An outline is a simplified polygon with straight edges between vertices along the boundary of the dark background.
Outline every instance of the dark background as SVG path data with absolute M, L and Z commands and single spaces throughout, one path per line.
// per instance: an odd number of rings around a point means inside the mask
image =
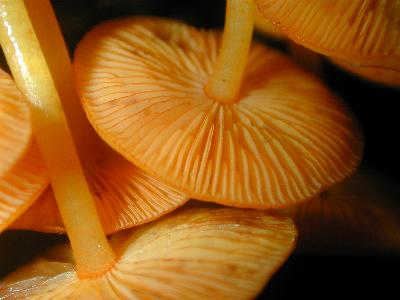
M 398 275 L 394 275 L 400 267 L 399 256 L 368 253 L 368 255 L 359 255 L 334 256 L 294 254 L 274 277 L 259 299 L 291 299 L 297 297 L 308 299 L 343 298 L 357 297 L 357 299 L 374 296 L 380 299 L 397 294 Z M 379 173 L 390 181 L 394 193 L 399 193 L 400 147 L 398 141 L 400 127 L 398 123 L 399 118 L 398 103 L 400 99 L 400 90 L 381 86 L 362 80 L 347 74 L 325 60 L 323 64 L 323 80 L 347 102 L 360 121 L 365 135 L 365 151 L 362 165 Z M 127 15 L 155 15 L 180 19 L 198 27 L 214 28 L 223 26 L 225 0 L 188 1 L 180 0 L 116 0 L 80 1 L 52 0 L 71 53 L 83 34 L 100 21 Z M 0 246 L 9 245 L 10 249 L 31 247 L 31 241 L 42 237 L 32 233 L 20 233 L 12 235 L 8 234 L 0 236 Z M 256 36 L 260 40 L 280 49 L 286 51 L 284 44 Z M 3 266 L 0 271 L 0 277 L 12 264 Z

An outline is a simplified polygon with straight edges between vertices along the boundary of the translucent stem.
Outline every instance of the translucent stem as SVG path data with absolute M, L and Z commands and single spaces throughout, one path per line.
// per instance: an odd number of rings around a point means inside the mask
M 94 202 L 83 172 L 77 151 L 64 112 L 61 101 L 76 101 L 76 94 L 72 84 L 72 77 L 71 67 L 67 51 L 52 8 L 48 0 L 0 0 L 0 41 L 4 52 L 16 83 L 27 101 L 31 110 L 35 135 L 47 167 L 55 196 L 72 246 L 77 265 L 78 273 L 81 278 L 96 276 L 108 270 L 114 262 L 114 253 L 109 245 L 98 216 Z
M 254 18 L 254 0 L 227 0 L 225 24 L 221 47 L 215 68 L 213 73 L 210 77 L 205 89 L 206 94 L 216 100 L 222 103 L 232 103 L 237 100 L 240 90 L 243 74 L 246 66 L 248 54 L 252 38 Z

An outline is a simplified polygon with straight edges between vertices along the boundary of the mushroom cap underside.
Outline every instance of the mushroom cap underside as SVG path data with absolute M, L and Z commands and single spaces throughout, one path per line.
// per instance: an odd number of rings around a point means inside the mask
M 123 20 L 107 22 L 98 26 L 86 35 L 77 47 L 74 62 L 78 91 L 89 119 L 102 138 L 119 153 L 146 171 L 195 199 L 211 201 L 232 206 L 262 208 L 281 207 L 310 199 L 322 190 L 350 175 L 359 163 L 362 151 L 362 138 L 357 123 L 344 105 L 317 79 L 292 63 L 288 58 L 257 43 L 251 47 L 240 96 L 234 104 L 221 104 L 205 94 L 204 87 L 212 71 L 217 57 L 221 36 L 219 32 L 199 30 L 176 21 L 154 18 L 132 18 Z
M 25 297 L 29 295 L 30 299 L 69 299 L 77 297 L 95 299 L 145 298 L 150 299 L 170 298 L 175 299 L 247 299 L 255 297 L 262 289 L 266 283 L 286 259 L 294 247 L 296 232 L 293 223 L 289 218 L 275 217 L 264 212 L 241 209 L 198 206 L 192 207 L 188 206 L 136 229 L 120 232 L 110 238 L 117 256 L 117 261 L 110 271 L 97 278 L 80 280 L 75 271 L 69 246 L 58 247 L 45 256 L 11 274 L 0 283 L 0 297 Z
M 87 161 L 83 163 L 89 186 L 93 194 L 99 216 L 107 235 L 123 229 L 130 228 L 154 220 L 186 203 L 190 199 L 184 194 L 175 190 L 139 169 L 107 147 L 105 153 L 101 154 L 98 161 Z M 64 233 L 65 230 L 52 189 L 48 187 L 38 200 L 18 219 L 9 227 L 13 229 L 26 229 L 44 232 Z

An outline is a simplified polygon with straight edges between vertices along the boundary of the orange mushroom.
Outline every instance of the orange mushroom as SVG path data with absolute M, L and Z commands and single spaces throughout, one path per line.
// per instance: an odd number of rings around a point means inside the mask
M 285 57 L 257 43 L 252 44 L 247 61 L 247 51 L 251 40 L 253 7 L 252 1 L 228 1 L 226 25 L 219 58 L 217 54 L 222 40 L 219 32 L 198 30 L 179 22 L 153 18 L 136 18 L 107 22 L 96 27 L 83 38 L 76 50 L 74 64 L 78 90 L 89 119 L 102 138 L 118 152 L 141 168 L 194 198 L 239 207 L 265 208 L 280 207 L 306 200 L 352 173 L 361 158 L 362 140 L 356 122 L 345 106 L 316 78 L 297 67 Z
M 366 66 L 386 68 L 400 72 L 400 29 L 399 25 L 400 17 L 400 0 L 355 0 L 351 1 L 345 0 L 327 0 L 323 1 L 315 0 L 287 0 L 283 1 L 271 0 L 256 0 L 259 9 L 264 16 L 278 27 L 294 41 L 323 54 Z
M 15 0 L 2 2 L 0 9 L 0 41 L 17 86 L 27 101 L 32 117 L 34 133 L 44 160 L 61 215 L 67 231 L 77 263 L 78 272 L 82 278 L 100 275 L 114 265 L 115 255 L 109 245 L 96 209 L 96 205 L 80 161 L 91 155 L 90 162 L 94 162 L 100 157 L 103 165 L 116 160 L 124 166 L 124 160 L 115 154 L 109 155 L 110 150 L 104 147 L 99 149 L 98 155 L 92 155 L 88 152 L 89 146 L 101 147 L 102 142 L 98 138 L 88 134 L 92 129 L 88 126 L 81 126 L 85 121 L 83 112 L 73 109 L 78 106 L 72 82 L 72 73 L 67 51 L 53 11 L 48 1 Z M 158 196 L 167 191 L 182 200 L 179 205 L 187 200 L 186 196 L 171 191 L 163 185 L 154 186 L 154 182 L 147 181 L 141 189 L 149 194 L 154 193 Z M 128 193 L 140 193 L 135 185 L 123 183 Z M 131 164 L 126 164 L 130 166 L 119 171 L 131 177 L 134 169 Z M 62 103 L 71 117 L 67 122 Z M 149 201 L 144 196 L 144 202 L 139 199 L 138 203 L 144 205 Z M 103 173 L 103 178 L 96 178 L 102 185 L 105 177 Z M 144 175 L 138 178 L 146 181 L 148 176 Z M 79 148 L 75 147 L 75 142 L 81 143 Z M 113 168 L 107 167 L 108 172 Z
M 0 70 L 0 233 L 26 210 L 48 185 L 48 180 L 45 168 L 41 165 L 41 157 L 33 138 L 32 131 L 30 123 L 31 119 L 29 111 L 25 104 L 21 103 L 21 96 L 13 81 L 4 71 Z
M 400 205 L 397 201 L 400 193 L 393 193 L 394 188 L 385 177 L 370 171 L 363 170 L 347 180 L 332 187 L 311 201 L 297 206 L 286 209 L 286 215 L 294 218 L 299 231 L 299 250 L 306 253 L 318 254 L 325 253 L 331 254 L 344 253 L 357 254 L 400 253 Z
M 73 299 L 77 298 L 88 299 L 158 299 L 162 298 L 191 299 L 252 299 L 258 294 L 294 248 L 296 233 L 293 223 L 289 218 L 274 217 L 265 212 L 230 208 L 213 207 L 202 205 L 193 205 L 184 207 L 160 219 L 129 231 L 123 231 L 111 236 L 111 243 L 117 257 L 117 263 L 102 276 L 82 280 L 77 273 L 69 246 L 59 246 L 29 265 L 23 267 L 6 277 L 0 284 L 0 298 L 40 298 Z
M 68 94 L 63 103 L 69 117 L 72 134 L 78 146 L 78 150 L 82 164 L 92 192 L 95 196 L 96 207 L 99 212 L 104 229 L 109 233 L 141 224 L 155 219 L 187 202 L 189 198 L 182 193 L 175 190 L 142 171 L 116 153 L 102 141 L 91 127 L 75 94 L 68 91 L 74 90 L 69 57 L 66 49 L 60 49 L 59 45 L 63 43 L 62 37 L 50 34 L 43 34 L 48 24 L 41 21 L 34 24 L 38 27 L 43 26 L 37 30 L 40 38 L 46 41 L 43 50 L 50 65 L 62 66 L 58 69 L 67 71 L 54 77 L 58 88 L 63 93 Z M 4 203 L 0 208 L 4 210 L 0 215 L 0 232 L 19 217 L 40 195 L 48 185 L 47 172 L 36 145 L 32 145 L 23 155 L 19 154 L 20 148 L 24 151 L 27 146 L 21 142 L 21 146 L 15 145 L 20 140 L 32 139 L 32 127 L 28 107 L 21 102 L 20 95 L 11 79 L 1 74 L 4 83 L 0 90 L 7 98 L 1 104 L 7 112 L 18 111 L 19 115 L 7 123 L 8 119 L 0 120 L 0 124 L 8 124 L 1 128 L 2 138 L 8 139 L 0 149 L 2 157 L 12 159 L 14 155 L 22 155 L 21 162 L 13 167 L 12 172 L 2 179 L 0 183 L 0 203 Z M 45 208 L 42 204 L 34 205 L 13 227 L 21 229 L 26 229 L 50 232 L 63 232 L 64 229 L 52 191 L 47 191 L 44 195 Z M 39 19 L 41 15 L 32 13 L 31 18 L 35 20 Z M 6 167 L 6 162 L 1 162 L 0 167 Z M 13 141 L 10 132 L 17 136 Z M 35 5 L 28 1 L 26 5 Z M 4 199 L 1 195 L 3 191 Z

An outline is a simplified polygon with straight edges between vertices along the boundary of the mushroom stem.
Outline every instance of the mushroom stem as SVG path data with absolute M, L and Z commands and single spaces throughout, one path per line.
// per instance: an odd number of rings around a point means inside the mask
M 77 151 L 60 100 L 73 101 L 76 96 L 73 86 L 70 60 L 55 16 L 49 1 L 24 0 L 1 0 L 0 5 L 0 42 L 16 83 L 27 101 L 31 111 L 34 132 L 48 171 L 53 190 L 70 240 L 77 266 L 78 273 L 81 278 L 94 277 L 108 270 L 114 263 L 114 253 L 109 245 L 98 216 L 92 196 L 84 175 Z
M 205 87 L 206 94 L 216 100 L 222 103 L 231 103 L 235 102 L 239 94 L 243 75 L 247 61 L 248 54 L 252 38 L 254 19 L 254 11 L 255 9 L 254 0 L 227 0 L 225 24 L 221 47 L 214 71 Z

